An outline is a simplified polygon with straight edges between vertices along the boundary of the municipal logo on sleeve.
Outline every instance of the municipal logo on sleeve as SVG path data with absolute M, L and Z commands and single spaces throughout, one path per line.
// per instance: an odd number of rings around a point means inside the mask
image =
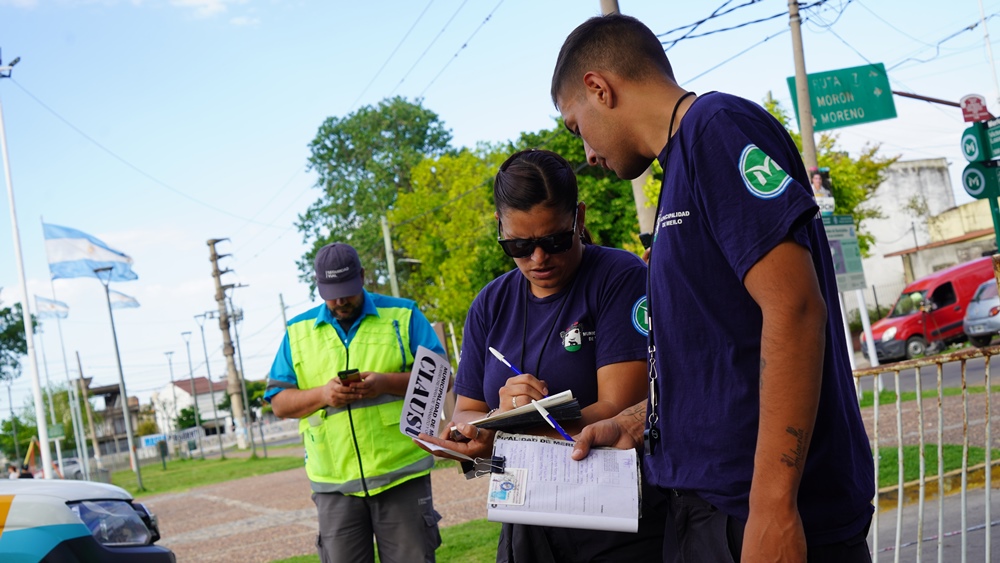
M 647 298 L 644 296 L 637 300 L 632 309 L 632 323 L 635 330 L 644 336 L 648 336 L 650 323 L 649 319 Z
M 792 180 L 785 171 L 765 153 L 754 144 L 749 144 L 742 151 L 739 163 L 741 174 L 745 185 L 752 195 L 761 199 L 772 199 L 782 194 Z

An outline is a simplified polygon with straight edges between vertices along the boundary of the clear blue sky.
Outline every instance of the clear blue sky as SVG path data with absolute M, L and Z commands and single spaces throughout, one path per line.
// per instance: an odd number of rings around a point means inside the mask
M 0 46 L 4 63 L 20 55 L 13 79 L 0 81 L 18 215 L 30 293 L 51 297 L 39 218 L 93 234 L 134 257 L 138 280 L 113 286 L 139 300 L 143 307 L 115 311 L 128 391 L 148 403 L 149 394 L 169 381 L 165 352 L 172 350 L 176 377 L 188 375 L 182 331 L 193 331 L 192 352 L 196 375 L 204 375 L 203 354 L 194 315 L 215 308 L 206 239 L 231 237 L 221 249 L 232 253 L 230 281 L 250 285 L 235 294 L 246 315 L 242 344 L 248 378 L 264 377 L 282 335 L 278 294 L 283 294 L 292 316 L 308 307 L 308 287 L 297 281 L 295 262 L 306 249 L 291 223 L 317 196 L 314 175 L 306 170 L 307 146 L 322 121 L 394 94 L 423 98 L 453 132 L 456 147 L 512 139 L 521 132 L 550 127 L 556 114 L 547 95 L 551 69 L 562 39 L 582 20 L 599 12 L 599 0 L 419 0 L 383 2 L 248 0 L 0 0 Z M 976 0 L 889 2 L 837 0 L 807 11 L 804 38 L 807 68 L 810 73 L 883 61 L 895 89 L 956 101 L 968 92 L 984 95 L 994 111 L 1000 111 L 981 26 L 959 34 L 980 19 Z M 719 89 L 760 102 L 769 93 L 791 108 L 785 78 L 794 72 L 786 14 L 764 22 L 679 43 L 668 52 L 681 84 L 699 93 Z M 958 147 L 963 124 L 959 110 L 897 97 L 898 119 L 839 130 L 841 147 L 854 153 L 865 143 L 882 143 L 883 153 L 909 159 L 945 157 L 951 162 L 953 183 L 965 164 Z M 116 383 L 115 361 L 102 288 L 94 278 L 56 281 L 56 295 L 72 307 L 63 329 L 67 354 L 80 350 L 85 374 L 100 384 Z M 700 20 L 723 2 L 620 1 L 622 11 L 637 16 L 658 34 Z M 7 305 L 20 299 L 6 198 L 0 216 L 0 298 Z M 698 26 L 695 34 L 787 12 L 785 0 L 764 0 Z M 43 346 L 52 382 L 66 379 L 54 323 L 46 322 Z M 206 329 L 213 376 L 224 374 L 219 331 L 211 322 Z M 30 401 L 30 367 L 12 386 L 17 408 Z M 1000 13 L 1000 0 L 984 1 L 987 16 Z M 1000 38 L 1000 18 L 992 17 L 988 27 Z M 0 393 L 0 417 L 8 412 L 6 393 Z

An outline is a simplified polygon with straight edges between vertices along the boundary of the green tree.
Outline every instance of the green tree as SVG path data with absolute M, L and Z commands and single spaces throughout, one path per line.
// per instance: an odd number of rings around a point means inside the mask
M 149 435 L 158 434 L 159 430 L 156 421 L 148 419 L 143 419 L 145 420 L 140 421 L 137 427 L 136 432 L 138 436 L 145 436 Z
M 10 307 L 0 308 L 0 381 L 10 382 L 20 376 L 21 372 L 20 358 L 27 353 L 27 345 L 23 322 L 23 315 L 20 302 Z
M 178 430 L 183 430 L 189 428 L 196 427 L 195 414 L 193 407 L 189 407 L 187 408 L 181 409 L 176 419 L 176 426 Z
M 19 453 L 24 456 L 32 439 L 37 435 L 37 427 L 34 420 L 29 411 L 25 410 L 20 417 L 16 412 L 13 419 L 16 423 L 18 441 Z M 15 459 L 15 452 L 13 427 L 11 419 L 9 418 L 0 423 L 0 449 L 8 459 Z
M 863 256 L 868 256 L 870 247 L 875 238 L 863 227 L 864 220 L 883 218 L 880 208 L 868 203 L 885 179 L 885 171 L 892 164 L 898 160 L 899 156 L 886 157 L 879 154 L 880 144 L 866 144 L 856 158 L 850 156 L 848 152 L 837 147 L 838 135 L 827 132 L 821 132 L 816 143 L 818 166 L 830 168 L 831 193 L 835 199 L 835 215 L 853 215 L 857 230 L 859 246 Z M 766 109 L 779 120 L 792 137 L 801 154 L 801 135 L 790 128 L 791 120 L 788 113 L 776 100 L 769 98 L 764 103 Z
M 247 395 L 250 407 L 260 409 L 264 408 L 268 404 L 262 399 L 266 390 L 266 381 L 262 380 L 256 381 L 246 381 Z M 229 411 L 231 406 L 231 397 L 227 392 L 221 402 L 217 404 L 218 409 Z M 252 421 L 256 419 L 256 415 L 251 409 Z
M 496 242 L 496 225 L 493 215 L 492 178 L 510 151 L 505 148 L 482 145 L 475 150 L 464 149 L 454 154 L 448 154 L 422 161 L 412 171 L 412 192 L 399 195 L 396 209 L 390 213 L 395 242 L 399 250 L 416 263 L 402 288 L 405 295 L 416 300 L 431 320 L 453 321 L 462 326 L 472 300 L 488 282 L 514 266 Z
M 366 270 L 366 282 L 375 283 L 385 279 L 386 267 L 379 217 L 394 207 L 398 194 L 411 192 L 411 171 L 423 158 L 439 156 L 447 151 L 451 136 L 435 112 L 423 107 L 420 101 L 410 102 L 400 97 L 382 100 L 377 106 L 366 106 L 343 118 L 329 117 L 324 121 L 310 145 L 309 168 L 318 174 L 317 186 L 323 193 L 298 219 L 295 225 L 312 248 L 297 262 L 301 279 L 313 285 L 313 258 L 320 247 L 331 242 L 349 242 L 358 251 Z

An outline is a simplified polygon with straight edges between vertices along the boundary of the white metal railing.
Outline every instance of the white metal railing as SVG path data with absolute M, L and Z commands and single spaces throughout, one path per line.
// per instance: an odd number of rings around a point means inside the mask
M 862 409 L 873 450 L 876 483 L 879 475 L 879 448 L 895 446 L 897 454 L 897 484 L 876 489 L 874 504 L 876 508 L 871 530 L 870 543 L 873 562 L 891 552 L 894 561 L 924 561 L 926 545 L 933 540 L 937 562 L 978 560 L 992 561 L 992 528 L 1000 523 L 992 521 L 992 474 L 994 463 L 992 456 L 992 403 L 996 394 L 991 392 L 990 360 L 993 355 L 1000 355 L 1000 347 L 963 350 L 949 354 L 854 371 L 859 389 L 873 389 L 873 406 Z M 918 479 L 904 484 L 904 446 L 917 445 L 919 458 Z M 977 363 L 980 357 L 983 361 L 983 393 L 969 393 L 967 368 L 970 361 Z M 960 442 L 962 449 L 961 470 L 943 471 L 945 463 L 944 444 Z M 896 397 L 894 404 L 880 404 L 878 378 L 891 373 Z M 924 401 L 921 369 L 936 369 L 936 398 L 930 401 Z M 969 526 L 969 516 L 976 514 L 969 506 L 970 494 L 983 494 L 983 525 Z M 882 540 L 885 531 L 880 525 L 880 513 L 895 510 L 895 524 L 892 545 Z M 945 370 L 959 373 L 960 396 L 945 396 Z M 936 500 L 936 533 L 928 534 L 926 506 L 929 499 Z M 936 443 L 937 470 L 929 477 L 924 447 Z M 916 397 L 914 401 L 902 401 L 901 385 L 912 375 Z M 984 447 L 984 463 L 969 467 L 970 446 Z M 969 546 L 970 532 L 985 531 L 982 545 Z M 895 414 L 895 426 L 882 424 L 881 417 Z M 960 535 L 960 546 L 946 544 L 946 538 Z M 960 484 L 957 502 L 953 493 L 956 482 Z M 912 426 L 912 430 L 904 431 L 904 426 Z M 958 524 L 958 530 L 946 531 Z M 976 481 L 970 484 L 970 475 Z M 970 397 L 974 405 L 970 410 Z

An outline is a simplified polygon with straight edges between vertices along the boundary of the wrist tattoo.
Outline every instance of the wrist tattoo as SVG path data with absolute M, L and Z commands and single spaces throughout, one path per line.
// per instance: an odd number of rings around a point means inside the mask
M 807 434 L 805 430 L 801 428 L 797 429 L 790 426 L 786 428 L 786 432 L 796 438 L 795 446 L 789 449 L 789 453 L 782 454 L 781 461 L 787 466 L 801 471 L 805 456 L 805 446 L 807 438 Z
M 643 421 L 645 417 L 646 411 L 645 405 L 641 404 L 637 404 L 622 411 L 621 415 L 623 416 L 630 417 L 638 421 Z

